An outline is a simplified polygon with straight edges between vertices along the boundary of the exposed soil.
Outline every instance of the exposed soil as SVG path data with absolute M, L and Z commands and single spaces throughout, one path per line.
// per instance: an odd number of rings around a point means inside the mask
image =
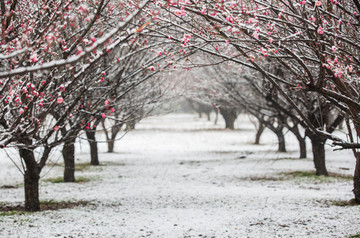
M 41 201 L 40 208 L 41 211 L 51 210 L 68 209 L 69 209 L 80 206 L 85 206 L 90 204 L 90 202 L 86 201 L 56 201 L 50 200 L 48 201 Z M 25 212 L 25 206 L 22 204 L 12 205 L 4 204 L 0 204 L 0 212 Z

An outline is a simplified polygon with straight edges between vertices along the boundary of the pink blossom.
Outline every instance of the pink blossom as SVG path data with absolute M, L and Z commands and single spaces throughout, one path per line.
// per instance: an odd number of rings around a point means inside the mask
M 321 4 L 321 1 L 317 1 L 316 4 L 317 7 L 321 6 L 322 2 Z
M 323 34 L 324 32 L 322 27 L 320 25 L 317 31 L 318 34 Z
M 183 42 L 186 43 L 190 42 L 191 36 L 190 34 L 184 34 Z
M 102 113 L 102 118 L 106 118 L 106 114 L 104 113 Z
M 96 42 L 96 38 L 92 36 L 91 38 L 90 36 L 90 40 L 94 43 Z
M 109 101 L 107 100 L 105 100 L 105 105 L 108 106 L 109 105 Z
M 255 56 L 253 55 L 249 55 L 250 60 L 253 62 L 255 61 Z
M 62 97 L 58 97 L 57 100 L 58 105 L 59 104 L 63 103 L 63 98 Z
M 38 62 L 38 57 L 37 53 L 34 52 L 30 57 L 30 60 L 35 63 Z
M 54 128 L 52 128 L 56 131 L 59 130 L 59 126 L 54 126 Z
M 150 72 L 151 70 L 152 72 L 156 70 L 155 69 L 152 65 L 150 68 Z
M 186 14 L 186 12 L 182 9 L 180 10 L 176 10 L 174 13 L 179 16 L 185 16 Z
M 76 55 L 78 55 L 82 53 L 83 51 L 84 50 L 80 47 L 77 47 L 77 50 Z
M 231 23 L 233 22 L 232 17 L 230 15 L 226 17 L 226 20 Z

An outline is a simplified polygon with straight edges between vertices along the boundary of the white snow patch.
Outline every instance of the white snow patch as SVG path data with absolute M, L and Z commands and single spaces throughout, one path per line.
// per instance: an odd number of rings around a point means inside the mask
M 172 114 L 148 118 L 138 125 L 136 130 L 130 132 L 121 140 L 116 142 L 115 153 L 107 153 L 106 143 L 99 143 L 100 160 L 103 165 L 76 172 L 76 176 L 83 176 L 93 178 L 90 182 L 82 183 L 56 184 L 41 182 L 40 196 L 42 200 L 49 199 L 60 201 L 91 201 L 92 205 L 55 211 L 44 211 L 30 214 L 7 216 L 0 216 L 0 237 L 342 237 L 360 232 L 358 222 L 360 215 L 358 207 L 338 207 L 322 201 L 329 200 L 349 200 L 353 197 L 352 190 L 352 181 L 339 181 L 320 183 L 312 181 L 258 179 L 262 177 L 275 177 L 286 171 L 313 170 L 313 165 L 310 144 L 308 142 L 308 159 L 298 159 L 298 146 L 296 140 L 290 133 L 286 134 L 288 152 L 278 154 L 276 137 L 266 129 L 261 139 L 261 145 L 252 144 L 255 134 L 254 127 L 247 116 L 241 115 L 236 124 L 238 129 L 231 131 L 222 129 L 225 123 L 219 118 L 218 126 L 190 114 Z M 351 175 L 355 164 L 351 151 L 334 152 L 329 146 L 326 151 L 328 171 Z M 0 185 L 15 185 L 22 182 L 22 175 L 1 150 L 0 171 Z M 12 189 L 0 189 L 0 203 L 14 203 L 23 201 L 23 187 Z M 89 149 L 86 141 L 79 140 L 76 146 L 77 151 L 76 158 L 78 163 L 89 161 Z M 47 165 L 43 172 L 43 179 L 62 175 L 62 166 Z M 59 149 L 53 153 L 50 162 L 61 164 L 62 160 Z M 20 165 L 15 151 L 8 150 L 16 162 Z M 104 140 L 104 135 L 98 133 L 98 140 Z

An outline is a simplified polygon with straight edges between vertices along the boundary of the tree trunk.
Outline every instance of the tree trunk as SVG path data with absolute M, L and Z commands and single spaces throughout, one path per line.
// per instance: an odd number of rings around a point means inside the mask
M 39 170 L 34 154 L 32 150 L 24 149 L 19 149 L 20 156 L 24 161 L 26 165 L 26 170 L 24 176 L 24 180 L 25 202 L 25 210 L 28 211 L 39 211 L 40 209 L 39 192 L 39 181 L 40 177 L 39 174 Z
M 218 110 L 219 109 L 215 108 L 215 112 L 216 116 L 215 115 L 214 125 L 217 125 L 218 117 Z
M 255 139 L 255 143 L 253 144 L 259 145 L 260 143 L 260 138 L 262 134 L 265 129 L 265 125 L 264 127 L 263 123 L 259 122 L 259 129 L 258 127 Z
M 117 125 L 119 124 L 116 124 L 112 127 L 111 132 L 111 140 L 109 137 L 108 142 L 108 151 L 109 153 L 114 152 L 114 145 L 115 139 L 123 124 Z
M 313 159 L 316 171 L 316 175 L 321 176 L 319 175 L 323 175 L 328 176 L 328 172 L 326 168 L 325 157 L 325 142 L 326 140 L 317 136 L 310 136 L 310 138 L 312 145 Z
M 64 182 L 75 182 L 75 146 L 76 136 L 68 141 L 65 142 L 63 148 L 62 153 L 64 160 L 65 167 L 64 170 Z
M 302 158 L 307 158 L 306 140 L 306 138 L 300 137 L 302 138 L 298 138 L 300 153 L 300 158 L 299 156 L 300 160 Z
M 286 152 L 286 148 L 285 137 L 283 133 L 282 128 L 280 131 L 280 129 L 275 132 L 275 133 L 278 139 L 278 152 Z
M 234 128 L 234 123 L 237 117 L 237 114 L 236 109 L 232 108 L 228 109 L 229 108 L 221 108 L 220 106 L 220 112 L 223 117 L 225 121 L 225 128 L 233 130 Z
M 24 175 L 24 181 L 25 201 L 25 210 L 28 211 L 38 211 L 40 210 L 39 191 L 39 181 L 40 177 L 37 173 L 36 171 L 31 171 L 32 169 L 27 168 L 27 169 Z
M 110 140 L 106 143 L 108 143 L 108 153 L 113 153 L 114 151 L 114 143 L 115 141 L 114 140 Z
M 236 121 L 231 118 L 226 118 L 225 121 L 226 125 L 225 126 L 226 129 L 229 129 L 234 130 L 234 121 Z
M 360 152 L 355 152 L 356 162 L 354 173 L 353 181 L 353 185 L 354 187 L 353 192 L 355 196 L 355 202 L 359 204 L 360 204 Z
M 97 142 L 95 136 L 96 130 L 86 130 L 86 135 L 90 146 L 91 160 L 90 164 L 93 165 L 99 165 L 98 152 L 97 146 Z
M 300 153 L 300 158 L 307 158 L 306 141 L 306 137 L 304 137 L 300 134 L 299 129 L 297 125 L 294 126 L 288 129 L 296 136 L 296 137 L 298 141 L 299 145 Z

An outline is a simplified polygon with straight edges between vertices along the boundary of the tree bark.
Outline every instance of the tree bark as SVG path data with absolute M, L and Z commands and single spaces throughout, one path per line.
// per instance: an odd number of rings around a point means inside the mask
M 24 180 L 25 202 L 25 210 L 28 211 L 39 211 L 40 209 L 39 192 L 39 180 L 40 178 L 39 173 L 40 173 L 34 154 L 32 150 L 24 149 L 19 149 L 20 156 L 24 161 L 26 165 L 26 170 L 24 174 Z
M 237 114 L 236 109 L 232 108 L 221 108 L 220 106 L 220 112 L 223 117 L 225 121 L 225 128 L 228 129 L 234 130 L 234 123 L 237 117 Z
M 114 152 L 114 145 L 115 139 L 123 124 L 117 125 L 119 124 L 116 124 L 112 127 L 111 132 L 111 138 L 108 139 L 108 152 L 110 153 Z
M 106 143 L 108 143 L 108 153 L 113 153 L 114 151 L 114 143 L 115 141 L 114 140 L 110 140 Z
M 312 145 L 313 159 L 316 171 L 316 175 L 320 176 L 321 175 L 328 176 L 328 172 L 326 168 L 325 155 L 325 140 L 323 138 L 316 136 L 313 135 L 309 137 L 311 141 Z
M 260 143 L 260 139 L 262 134 L 265 129 L 265 127 L 263 123 L 259 122 L 259 129 L 258 127 L 255 139 L 255 143 L 253 144 L 259 145 Z
M 298 158 L 302 159 L 303 158 L 307 158 L 306 140 L 306 138 L 300 137 L 302 138 L 298 138 L 300 153 L 300 157 Z
M 65 167 L 64 170 L 64 182 L 75 182 L 75 145 L 76 137 L 73 138 L 65 142 L 63 148 L 62 153 L 64 160 Z
M 31 171 L 34 169 L 30 169 L 28 167 L 24 175 L 24 181 L 25 201 L 25 210 L 28 211 L 38 211 L 40 210 L 39 191 L 39 181 L 40 177 L 39 174 L 38 175 L 36 171 Z
M 299 131 L 298 125 L 296 125 L 288 129 L 296 136 L 296 137 L 298 141 L 299 145 L 300 153 L 300 158 L 307 158 L 306 141 L 306 137 L 302 136 Z
M 277 130 L 275 133 L 278 139 L 278 152 L 286 152 L 286 146 L 285 139 L 282 129 L 281 130 Z
M 98 153 L 97 142 L 95 137 L 96 131 L 97 130 L 86 130 L 86 134 L 90 147 L 91 160 L 90 164 L 93 165 L 99 165 Z
M 355 196 L 355 202 L 359 204 L 360 204 L 360 152 L 355 152 L 356 162 L 354 173 L 353 182 L 354 189 L 353 187 L 353 192 Z

